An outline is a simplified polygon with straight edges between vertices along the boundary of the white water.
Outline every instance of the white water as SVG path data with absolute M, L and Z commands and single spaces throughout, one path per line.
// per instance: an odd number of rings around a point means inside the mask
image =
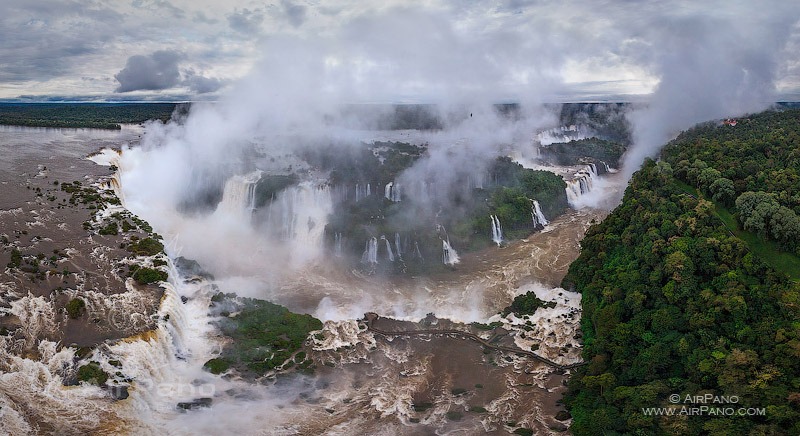
M 366 264 L 368 263 L 373 265 L 378 263 L 377 256 L 377 238 L 373 237 L 366 241 L 364 253 L 363 251 L 361 262 Z
M 215 210 L 215 214 L 221 214 L 224 216 L 234 216 L 241 215 L 244 217 L 252 213 L 255 208 L 255 188 L 262 175 L 261 170 L 257 170 L 244 175 L 236 175 L 228 179 L 224 186 L 222 199 Z
M 450 244 L 448 240 L 442 240 L 443 244 L 443 263 L 449 265 L 454 265 L 460 262 L 460 259 L 456 251 Z
M 395 243 L 396 253 L 398 257 L 402 257 L 402 251 L 401 246 L 400 235 L 399 233 L 395 233 Z
M 389 200 L 395 202 L 401 202 L 400 185 L 394 182 L 390 182 L 385 185 L 384 192 L 384 197 Z
M 493 242 L 497 244 L 498 247 L 502 245 L 503 239 L 502 229 L 498 218 L 494 215 L 490 215 L 490 217 L 492 228 L 492 238 Z
M 342 235 L 339 231 L 334 234 L 334 255 L 337 257 L 342 257 L 343 253 L 342 248 Z
M 566 191 L 569 203 L 572 207 L 576 208 L 580 207 L 579 203 L 580 197 L 592 191 L 595 181 L 597 178 L 596 166 L 591 164 L 586 166 L 582 169 L 575 173 L 572 180 L 567 181 L 567 186 Z
M 536 200 L 532 200 L 532 213 L 533 221 L 535 225 L 547 226 L 549 223 L 545 217 L 541 209 L 539 202 Z
M 322 252 L 324 240 L 324 231 L 328 216 L 333 211 L 333 202 L 330 187 L 326 185 L 319 185 L 309 181 L 289 187 L 280 193 L 277 199 L 270 207 L 270 215 L 279 219 L 278 223 L 267 222 L 271 229 L 277 225 L 278 237 L 287 244 L 295 264 L 300 264 L 314 260 L 315 256 Z
M 388 260 L 391 262 L 395 262 L 395 257 L 392 250 L 390 243 L 387 238 L 383 235 L 382 235 L 380 240 L 384 241 L 387 253 Z
M 541 145 L 546 146 L 555 143 L 567 143 L 573 141 L 587 138 L 590 135 L 583 126 L 569 125 L 571 126 L 563 126 L 543 131 L 537 134 L 536 139 Z

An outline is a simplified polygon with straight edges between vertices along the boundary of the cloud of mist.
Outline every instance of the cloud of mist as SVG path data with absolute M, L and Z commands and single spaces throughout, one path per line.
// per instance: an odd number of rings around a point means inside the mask
M 783 50 L 796 26 L 800 6 L 787 4 L 767 6 L 754 4 L 735 14 L 721 14 L 713 18 L 690 15 L 665 16 L 647 23 L 647 46 L 637 54 L 647 61 L 660 81 L 644 109 L 631 112 L 629 117 L 633 130 L 633 145 L 626 154 L 623 169 L 626 179 L 637 170 L 646 157 L 655 157 L 662 146 L 680 132 L 700 122 L 760 111 L 770 106 L 775 99 L 777 75 Z
M 369 117 L 348 116 L 341 108 L 348 103 L 432 103 L 444 128 L 418 134 L 429 146 L 427 156 L 399 177 L 401 186 L 428 178 L 435 178 L 437 195 L 416 200 L 433 212 L 450 206 L 446 201 L 464 188 L 463 178 L 480 174 L 497 155 L 512 154 L 525 157 L 534 152 L 531 141 L 537 129 L 555 124 L 555 114 L 542 106 L 562 89 L 562 72 L 569 59 L 603 57 L 589 33 L 602 31 L 596 39 L 607 45 L 609 39 L 619 38 L 613 55 L 652 71 L 661 80 L 647 109 L 631 115 L 635 145 L 628 154 L 625 167 L 629 173 L 679 130 L 706 119 L 757 109 L 768 102 L 780 49 L 793 22 L 788 18 L 744 18 L 722 14 L 718 19 L 691 13 L 661 17 L 666 10 L 643 12 L 644 20 L 612 23 L 600 19 L 579 25 L 586 16 L 607 17 L 597 9 L 579 10 L 571 20 L 549 13 L 540 14 L 480 10 L 474 6 L 461 10 L 443 8 L 413 9 L 401 7 L 366 11 L 342 18 L 342 24 L 312 36 L 297 33 L 274 35 L 264 40 L 263 58 L 215 104 L 195 104 L 184 123 L 150 124 L 140 148 L 125 154 L 121 168 L 128 206 L 174 240 L 173 246 L 215 272 L 232 277 L 265 276 L 287 274 L 305 263 L 292 261 L 290 247 L 270 237 L 270 229 L 244 219 L 212 213 L 186 213 L 179 205 L 220 189 L 231 176 L 257 170 L 274 171 L 303 165 L 293 153 L 303 148 L 333 143 L 358 144 L 386 113 L 379 109 Z M 512 100 L 519 103 L 516 115 L 500 115 L 493 104 Z M 497 24 L 473 18 L 477 12 L 497 16 Z M 313 260 L 314 247 L 299 252 L 303 261 Z M 309 167 L 308 179 L 326 177 Z M 529 18 L 538 26 L 522 25 Z

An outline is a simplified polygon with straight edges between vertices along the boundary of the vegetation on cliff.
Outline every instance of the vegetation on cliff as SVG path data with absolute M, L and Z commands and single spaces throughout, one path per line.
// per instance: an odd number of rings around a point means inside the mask
M 582 292 L 584 357 L 588 363 L 571 378 L 567 402 L 575 421 L 570 429 L 576 434 L 636 433 L 645 434 L 800 434 L 800 329 L 797 322 L 800 308 L 800 284 L 789 277 L 798 271 L 789 264 L 775 263 L 777 244 L 770 248 L 768 239 L 775 239 L 786 251 L 793 248 L 771 230 L 772 220 L 781 206 L 796 213 L 798 161 L 797 157 L 798 111 L 760 113 L 735 125 L 705 124 L 682 134 L 665 149 L 662 162 L 647 161 L 633 177 L 620 206 L 601 223 L 591 227 L 582 243 L 582 253 L 571 266 L 563 285 Z M 703 406 L 684 398 L 708 394 L 736 399 L 736 404 L 709 404 L 713 407 L 733 407 L 733 415 L 681 414 L 681 407 Z M 737 235 L 751 235 L 747 220 L 758 207 L 770 207 L 762 236 L 744 240 Z M 675 416 L 657 416 L 645 412 L 645 408 L 674 407 Z M 753 414 L 740 414 L 738 410 L 754 410 Z M 677 395 L 680 402 L 670 401 L 670 395 Z

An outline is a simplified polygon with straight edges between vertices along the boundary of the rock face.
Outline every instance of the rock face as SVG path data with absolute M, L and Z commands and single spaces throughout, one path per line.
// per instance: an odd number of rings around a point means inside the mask
M 113 399 L 118 401 L 127 399 L 129 397 L 128 388 L 127 386 L 110 386 L 109 390 Z
M 202 398 L 198 398 L 188 402 L 181 402 L 177 404 L 177 408 L 185 410 L 193 410 L 201 408 L 206 408 L 211 407 L 213 401 L 212 398 L 204 397 Z

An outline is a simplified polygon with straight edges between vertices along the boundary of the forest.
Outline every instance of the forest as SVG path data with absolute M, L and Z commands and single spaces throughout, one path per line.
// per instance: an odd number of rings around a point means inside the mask
M 731 123 L 707 123 L 685 132 L 666 146 L 658 162 L 649 159 L 632 178 L 621 203 L 604 221 L 591 227 L 584 238 L 580 257 L 572 264 L 562 286 L 582 293 L 584 360 L 589 363 L 572 376 L 565 401 L 573 417 L 573 434 L 800 434 L 800 289 L 795 221 L 798 210 L 800 110 L 763 112 Z M 730 413 L 680 414 L 682 406 L 699 407 L 696 401 L 669 401 L 676 393 L 681 398 L 708 394 L 736 399 L 736 404 L 710 404 L 722 408 L 733 406 Z M 645 408 L 673 408 L 675 416 L 653 416 Z
M 69 128 L 89 128 L 119 130 L 122 124 L 137 124 L 153 119 L 157 119 L 167 122 L 178 105 L 174 103 L 128 103 L 124 104 L 100 103 L 38 103 L 34 104 L 18 103 L 1 103 L 0 108 L 0 125 L 9 125 L 31 127 Z

